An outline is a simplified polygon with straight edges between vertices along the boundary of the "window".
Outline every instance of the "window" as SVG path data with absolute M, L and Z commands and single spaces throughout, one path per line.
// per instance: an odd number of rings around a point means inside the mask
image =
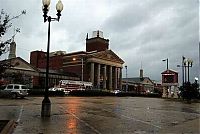
M 23 89 L 29 89 L 25 86 L 20 87 Z
M 172 75 L 168 75 L 164 77 L 164 83 L 173 83 L 174 79 L 174 76 Z
M 14 89 L 19 89 L 19 87 L 20 86 L 16 85 L 15 84 Z
M 13 85 L 9 85 L 8 84 L 7 89 L 13 89 Z

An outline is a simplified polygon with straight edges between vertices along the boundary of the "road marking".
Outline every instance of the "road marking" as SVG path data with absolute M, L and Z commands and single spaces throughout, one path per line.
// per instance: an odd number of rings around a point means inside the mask
M 128 119 L 134 120 L 135 121 L 140 122 L 144 124 L 150 125 L 155 127 L 161 129 L 161 127 L 153 124 L 152 123 L 141 120 L 137 119 L 133 117 L 126 116 L 126 115 L 121 114 L 119 115 Z M 112 111 L 109 111 L 105 109 L 102 109 L 102 110 L 112 113 Z
M 101 134 L 99 131 L 86 122 L 75 115 L 76 114 L 70 113 L 67 111 L 67 112 L 73 116 L 81 122 L 86 126 L 88 127 L 98 134 Z
M 22 114 L 24 106 L 22 105 L 20 109 L 20 112 L 17 120 L 16 123 L 19 123 L 21 119 Z
M 148 122 L 141 120 L 131 117 L 124 115 L 120 115 L 126 118 L 134 120 L 145 124 L 153 126 L 157 128 L 161 129 L 161 127 Z

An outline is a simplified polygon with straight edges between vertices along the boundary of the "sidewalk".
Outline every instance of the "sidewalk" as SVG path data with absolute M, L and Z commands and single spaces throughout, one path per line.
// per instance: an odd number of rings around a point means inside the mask
M 12 133 L 15 127 L 15 125 L 16 125 L 14 120 L 0 120 L 0 134 L 8 134 Z
M 15 131 L 14 129 L 14 134 L 60 134 L 79 133 L 85 133 L 85 134 L 89 132 L 91 133 L 95 133 L 90 130 L 91 128 L 86 127 L 87 125 L 86 123 L 82 122 L 81 121 L 78 117 L 72 113 L 67 112 L 64 107 L 62 107 L 58 105 L 52 104 L 51 117 L 42 118 L 40 115 L 41 111 L 41 105 L 34 105 L 34 107 L 28 107 L 24 106 L 23 109 L 21 109 L 23 116 L 20 116 L 22 117 L 18 119 L 18 126 L 17 124 Z

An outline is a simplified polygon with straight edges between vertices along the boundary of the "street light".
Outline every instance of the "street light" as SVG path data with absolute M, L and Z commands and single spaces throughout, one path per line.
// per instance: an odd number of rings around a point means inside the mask
M 49 55 L 50 39 L 50 22 L 53 21 L 58 21 L 60 20 L 61 12 L 63 9 L 63 5 L 61 1 L 59 0 L 57 4 L 56 5 L 57 15 L 56 13 L 57 17 L 58 18 L 50 18 L 52 17 L 47 15 L 47 14 L 49 10 L 50 4 L 50 0 L 42 0 L 43 6 L 43 12 L 44 22 L 48 21 L 48 34 L 47 51 L 46 66 L 46 70 L 45 87 L 45 91 L 44 98 L 42 102 L 41 118 L 42 117 L 50 117 L 51 111 L 51 103 L 49 98 L 48 85 L 49 85 L 48 83 L 49 67 Z
M 184 64 L 187 68 L 188 66 L 188 82 L 190 82 L 189 79 L 189 68 L 192 67 L 193 61 L 192 59 L 185 59 Z
M 182 86 L 184 86 L 184 62 L 185 58 L 186 57 L 182 56 L 182 65 L 177 65 L 177 67 L 182 67 Z M 185 75 L 186 77 L 186 72 Z
M 189 68 L 192 67 L 193 63 L 193 60 L 191 59 L 186 59 L 183 55 L 182 60 L 182 66 L 181 65 L 177 65 L 177 67 L 182 67 L 183 78 L 183 87 L 185 82 L 186 84 L 187 80 L 187 76 L 188 78 L 188 82 L 190 82 L 189 77 Z M 186 74 L 188 70 L 188 77 Z
M 127 72 L 127 65 L 125 66 L 126 72 L 126 93 L 128 89 L 128 85 Z
M 83 57 L 81 57 L 81 80 L 83 84 Z M 73 61 L 76 61 L 76 58 L 72 58 Z
M 167 63 L 167 71 L 168 69 L 168 58 L 161 61 L 166 61 Z

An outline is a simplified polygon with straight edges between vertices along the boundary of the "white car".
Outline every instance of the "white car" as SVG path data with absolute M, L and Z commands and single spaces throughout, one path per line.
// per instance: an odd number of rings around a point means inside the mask
M 52 87 L 53 88 L 49 88 L 49 91 L 56 91 L 56 88 Z
M 111 91 L 112 93 L 117 94 L 121 92 L 120 90 L 115 90 Z
M 53 87 L 48 89 L 50 90 L 48 91 L 64 91 L 66 89 L 57 87 Z
M 19 97 L 23 98 L 28 95 L 28 90 L 29 90 L 26 85 L 16 84 L 8 84 L 3 91 L 10 95 L 11 95 L 12 98 L 16 98 Z
M 66 94 L 64 95 L 68 95 L 69 94 L 71 90 L 70 90 L 63 88 L 57 87 L 56 87 L 49 88 L 49 91 L 62 91 Z

